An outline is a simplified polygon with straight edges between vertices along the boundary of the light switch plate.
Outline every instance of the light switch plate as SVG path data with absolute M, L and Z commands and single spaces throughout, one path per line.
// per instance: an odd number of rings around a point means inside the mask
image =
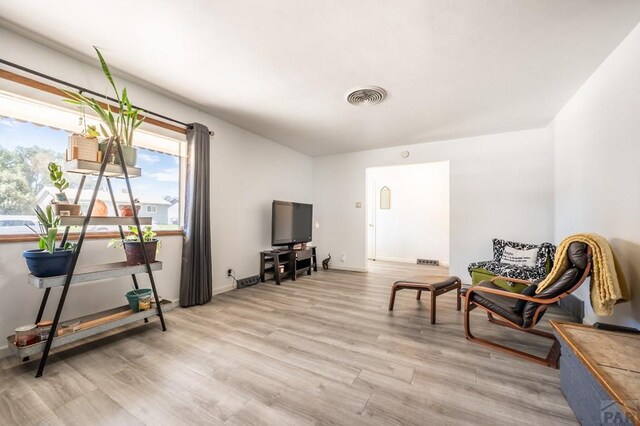
M 355 207 L 357 208 L 361 208 L 362 206 L 362 202 L 359 201 L 355 203 Z

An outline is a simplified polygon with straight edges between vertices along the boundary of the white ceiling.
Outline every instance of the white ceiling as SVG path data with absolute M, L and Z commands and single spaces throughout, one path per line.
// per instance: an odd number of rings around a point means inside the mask
M 101 46 L 112 67 L 162 89 L 166 93 L 185 98 L 214 115 L 312 156 L 381 147 L 545 126 L 606 57 L 640 20 L 639 0 L 319 0 L 126 0 L 103 2 L 101 8 L 85 0 L 22 0 L 0 2 L 0 16 L 10 23 L 28 29 L 62 47 L 94 59 L 91 45 Z M 382 104 L 372 107 L 355 107 L 344 102 L 345 92 L 358 85 L 379 85 L 390 94 Z

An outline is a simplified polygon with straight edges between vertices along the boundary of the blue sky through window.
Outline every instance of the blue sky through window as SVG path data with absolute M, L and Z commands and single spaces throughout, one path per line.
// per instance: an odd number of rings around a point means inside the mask
M 166 197 L 179 198 L 180 158 L 169 154 L 138 148 L 138 161 L 137 166 L 142 169 L 142 176 L 131 180 L 134 196 L 142 201 L 146 200 L 161 200 Z M 67 145 L 67 139 L 70 132 L 37 125 L 29 122 L 24 122 L 9 118 L 0 117 L 0 152 L 15 153 L 19 147 L 36 147 L 54 152 L 63 158 Z M 0 174 L 0 187 L 7 188 L 18 185 L 11 181 L 11 173 Z M 112 182 L 115 192 L 127 190 L 123 179 L 113 179 Z M 47 176 L 43 180 L 44 186 L 53 186 Z M 0 206 L 0 215 L 9 213 Z M 16 210 L 13 214 L 19 214 Z

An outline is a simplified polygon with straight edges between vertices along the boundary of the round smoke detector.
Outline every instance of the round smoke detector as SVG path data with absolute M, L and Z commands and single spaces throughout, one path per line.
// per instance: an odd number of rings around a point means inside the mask
M 388 93 L 383 89 L 376 86 L 364 86 L 350 90 L 346 95 L 346 101 L 352 105 L 361 106 L 370 106 L 378 104 L 384 100 Z

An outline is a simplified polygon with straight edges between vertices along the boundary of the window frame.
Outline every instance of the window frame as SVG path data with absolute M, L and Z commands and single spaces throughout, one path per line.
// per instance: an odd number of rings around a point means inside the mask
M 57 88 L 25 77 L 20 76 L 4 70 L 0 70 L 0 78 L 18 83 L 29 87 L 35 89 L 58 95 L 61 101 L 64 96 L 62 92 Z M 179 168 L 178 173 L 179 197 L 182 199 L 185 184 L 184 171 L 186 160 L 182 154 L 186 150 L 183 145 L 187 142 L 177 138 L 171 137 L 161 133 L 155 133 L 147 129 L 146 132 L 152 135 L 176 140 L 181 146 L 176 150 L 179 152 L 178 159 Z M 38 241 L 39 237 L 31 233 L 21 233 L 17 234 L 0 234 L 0 243 L 5 242 L 25 242 Z M 146 117 L 145 122 L 146 124 L 159 127 L 173 131 L 182 135 L 186 135 L 186 129 Z M 184 219 L 181 211 L 177 229 L 159 229 L 155 232 L 160 236 L 184 235 Z M 94 239 L 104 239 L 119 238 L 120 234 L 116 231 L 86 231 L 87 238 Z M 0 89 L 8 95 L 12 95 L 35 103 L 39 103 L 56 107 L 50 100 L 42 101 L 36 96 L 26 96 L 22 93 L 18 94 L 6 89 L 5 87 L 0 87 Z M 71 238 L 80 234 L 72 231 L 68 234 Z M 81 113 L 68 109 L 66 110 L 73 113 L 81 117 Z M 40 125 L 38 122 L 28 121 L 35 125 Z M 74 131 L 71 129 L 61 129 L 67 131 Z M 155 206 L 155 213 L 157 213 L 157 206 Z M 8 116 L 8 118 L 17 119 L 14 117 Z M 145 147 L 139 147 L 145 149 L 150 149 Z M 176 154 L 166 153 L 170 155 Z

